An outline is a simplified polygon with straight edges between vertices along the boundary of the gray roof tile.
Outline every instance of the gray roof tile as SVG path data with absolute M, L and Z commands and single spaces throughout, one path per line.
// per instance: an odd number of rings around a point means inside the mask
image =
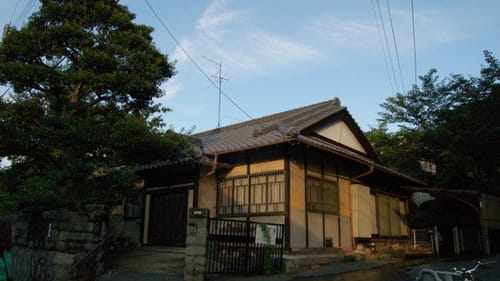
M 245 122 L 200 133 L 193 135 L 193 137 L 200 140 L 202 148 L 204 154 L 220 154 L 260 147 L 285 142 L 296 138 L 300 131 L 315 124 L 328 117 L 342 111 L 347 109 L 339 105 L 338 99 L 332 100 L 311 105 L 274 114 Z

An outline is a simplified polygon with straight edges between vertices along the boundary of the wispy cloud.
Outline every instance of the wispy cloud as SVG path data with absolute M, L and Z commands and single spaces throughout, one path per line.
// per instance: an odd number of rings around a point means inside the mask
M 210 36 L 214 38 L 221 38 L 224 34 L 228 25 L 230 25 L 242 18 L 241 12 L 234 10 L 230 10 L 226 9 L 226 5 L 228 4 L 229 0 L 215 0 L 204 12 L 200 19 L 198 21 L 196 27 Z
M 194 33 L 183 38 L 181 43 L 186 51 L 197 61 L 204 56 L 213 60 L 222 62 L 227 70 L 242 75 L 261 74 L 294 64 L 317 59 L 321 57 L 321 53 L 313 47 L 291 37 L 279 36 L 258 27 L 252 21 L 255 17 L 248 11 L 231 8 L 231 1 L 225 0 L 215 0 L 203 13 L 196 25 L 196 29 Z M 178 47 L 173 56 L 179 63 L 184 62 L 186 58 L 182 51 Z
M 377 14 L 370 18 L 357 18 L 333 15 L 325 16 L 313 19 L 305 25 L 304 32 L 311 35 L 315 41 L 321 41 L 328 50 L 329 55 L 337 53 L 353 52 L 358 52 L 362 49 L 364 54 L 370 54 L 374 52 L 379 52 L 380 48 L 375 47 L 385 41 L 384 37 L 382 24 L 377 11 Z M 417 32 L 417 43 L 419 48 L 430 48 L 439 44 L 452 42 L 458 40 L 460 37 L 456 27 L 449 25 L 447 21 L 428 11 L 419 11 L 415 16 Z M 408 53 L 412 52 L 413 45 L 411 16 L 408 10 L 400 9 L 392 9 L 391 12 L 396 38 L 400 51 Z M 389 18 L 386 12 L 382 9 L 382 17 L 384 22 L 386 34 L 389 43 L 392 49 L 393 44 L 392 33 Z
M 310 23 L 306 25 L 305 32 L 313 36 L 317 40 L 321 41 L 330 48 L 331 47 L 338 49 L 363 49 L 372 45 L 373 40 L 377 40 L 377 29 L 375 25 L 365 20 L 357 20 L 350 18 L 342 18 L 330 16 L 327 16 L 315 19 Z
M 164 83 L 160 86 L 164 94 L 160 99 L 161 101 L 165 101 L 173 98 L 181 91 L 182 87 L 181 83 L 178 80 L 175 76 L 174 77 L 170 79 L 166 82 Z

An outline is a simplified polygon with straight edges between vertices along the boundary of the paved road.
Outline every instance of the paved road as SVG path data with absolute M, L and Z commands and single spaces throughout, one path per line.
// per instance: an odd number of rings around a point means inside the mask
M 408 267 L 406 268 L 405 272 L 396 277 L 393 281 L 414 281 L 421 269 L 426 268 L 436 270 L 451 271 L 453 267 L 470 269 L 476 265 L 478 259 L 468 259 L 464 260 L 453 260 L 435 261 L 431 263 Z M 500 281 L 500 255 L 491 258 L 481 259 L 483 261 L 487 261 L 496 260 L 497 264 L 483 268 L 478 269 L 474 275 L 477 278 L 484 281 Z
M 300 273 L 288 279 L 274 279 L 277 280 L 310 281 L 402 281 L 415 281 L 421 269 L 426 268 L 437 270 L 444 270 L 448 271 L 455 267 L 460 268 L 464 267 L 468 269 L 473 267 L 476 263 L 478 259 L 460 260 L 455 260 L 435 261 L 428 263 L 416 265 L 397 263 L 390 263 L 374 268 L 362 263 L 339 264 L 335 264 L 322 268 L 320 271 L 308 273 Z M 474 277 L 484 281 L 500 281 L 500 255 L 492 258 L 481 260 L 497 260 L 497 264 L 491 267 L 479 269 Z M 341 271 L 344 269 L 355 271 L 339 274 L 335 271 Z M 259 279 L 271 281 L 273 279 Z
M 119 250 L 108 258 L 106 265 L 106 272 L 102 275 L 98 277 L 96 281 L 183 281 L 184 259 L 184 248 L 163 248 L 146 247 L 139 248 Z
M 323 266 L 316 271 L 302 272 L 287 274 L 263 275 L 209 275 L 208 281 L 290 281 L 378 281 L 414 281 L 422 268 L 430 268 L 436 270 L 450 270 L 454 267 L 461 268 L 472 268 L 478 259 L 470 259 L 468 260 L 443 260 L 425 264 L 403 264 L 399 262 L 389 260 L 331 264 L 327 266 Z M 121 252 L 109 260 L 107 272 L 99 277 L 96 281 L 183 281 L 184 253 L 184 248 L 166 250 L 151 248 L 140 248 L 130 251 Z M 493 258 L 483 260 L 497 259 L 497 263 L 492 269 L 479 269 L 475 276 L 484 281 L 500 281 L 500 255 Z

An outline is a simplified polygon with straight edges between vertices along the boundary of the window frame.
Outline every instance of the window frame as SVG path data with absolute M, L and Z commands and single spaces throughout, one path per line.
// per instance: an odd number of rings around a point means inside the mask
M 228 216 L 257 215 L 282 214 L 285 212 L 286 200 L 286 189 L 285 170 L 279 170 L 275 171 L 265 172 L 245 175 L 225 177 L 219 180 L 217 186 L 217 199 L 216 210 L 217 216 Z M 237 193 L 235 186 L 235 181 L 242 180 L 246 180 L 246 185 L 239 185 L 238 188 L 244 188 L 244 203 L 238 203 L 236 199 Z M 256 200 L 257 185 L 260 191 L 260 200 Z M 269 201 L 274 199 L 273 195 L 278 195 L 276 201 Z M 257 181 L 257 179 L 265 177 L 265 181 Z M 272 192 L 278 190 L 277 193 Z
M 306 207 L 307 211 L 313 213 L 317 213 L 339 215 L 339 186 L 337 181 L 329 179 L 311 175 L 306 175 Z M 314 196 L 312 195 L 314 190 Z

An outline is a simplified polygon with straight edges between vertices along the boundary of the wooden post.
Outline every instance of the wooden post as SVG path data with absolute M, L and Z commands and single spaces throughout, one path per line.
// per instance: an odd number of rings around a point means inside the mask
M 482 245 L 483 253 L 486 256 L 490 256 L 491 254 L 489 240 L 488 225 L 488 221 L 484 213 L 485 213 L 483 197 L 483 194 L 481 193 L 479 201 L 479 216 L 478 214 L 479 219 L 481 234 Z

